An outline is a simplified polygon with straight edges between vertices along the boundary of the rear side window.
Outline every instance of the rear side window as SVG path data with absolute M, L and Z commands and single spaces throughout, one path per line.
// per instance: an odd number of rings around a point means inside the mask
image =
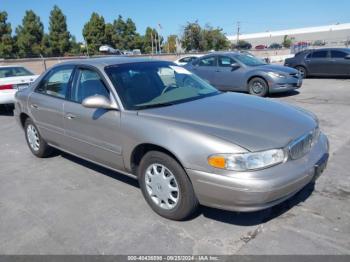
M 12 77 L 25 76 L 29 76 L 33 75 L 33 73 L 22 67 L 2 67 L 4 68 L 0 68 L 0 78 Z
M 315 51 L 314 53 L 313 51 L 312 58 L 326 58 L 328 53 L 328 51 Z
M 72 75 L 73 69 L 73 67 L 68 67 L 63 68 L 58 68 L 48 74 L 39 85 L 36 90 L 36 92 L 37 92 L 55 97 L 60 98 L 65 98 L 66 96 L 67 91 L 69 82 Z
M 340 51 L 336 50 L 332 50 L 331 53 L 331 57 L 334 58 L 343 58 L 348 55 L 347 53 Z
M 200 59 L 199 64 L 199 66 L 216 66 L 216 57 L 214 56 L 210 56 L 212 57 L 208 57 L 206 58 Z
M 81 103 L 84 99 L 91 96 L 98 95 L 104 96 L 109 99 L 110 99 L 110 94 L 108 89 L 104 84 L 99 74 L 96 72 L 90 69 L 79 69 L 78 72 L 76 80 L 71 92 L 70 99 L 75 102 Z

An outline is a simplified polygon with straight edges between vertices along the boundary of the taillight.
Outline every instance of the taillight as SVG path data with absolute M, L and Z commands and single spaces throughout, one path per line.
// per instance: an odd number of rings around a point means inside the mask
M 8 84 L 4 85 L 0 85 L 0 90 L 7 90 L 15 88 L 13 87 L 15 86 L 11 84 Z

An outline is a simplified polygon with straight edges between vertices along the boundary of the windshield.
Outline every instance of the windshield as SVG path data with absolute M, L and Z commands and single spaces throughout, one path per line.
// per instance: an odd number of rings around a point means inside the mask
M 120 97 L 125 108 L 131 110 L 136 110 L 170 105 L 202 98 L 220 93 L 219 91 L 195 75 L 183 68 L 168 62 L 142 62 L 140 63 L 134 63 L 117 65 L 106 67 L 105 70 L 113 83 Z
M 248 66 L 255 66 L 266 65 L 266 63 L 259 59 L 251 55 L 241 54 L 237 55 L 236 54 L 235 58 L 244 64 Z
M 2 67 L 4 68 L 0 68 L 0 78 L 10 77 L 27 76 L 33 75 L 33 73 L 22 67 Z

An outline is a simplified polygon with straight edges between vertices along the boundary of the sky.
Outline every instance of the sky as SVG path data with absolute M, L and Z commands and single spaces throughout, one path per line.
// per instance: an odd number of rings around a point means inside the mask
M 241 34 L 313 26 L 317 26 L 350 22 L 350 0 L 271 0 L 267 1 L 257 0 L 133 0 L 33 0 L 0 0 L 0 9 L 8 12 L 8 20 L 12 25 L 13 33 L 16 26 L 21 24 L 25 10 L 31 9 L 41 17 L 46 33 L 48 29 L 48 24 L 50 11 L 55 4 L 62 9 L 67 18 L 68 29 L 79 41 L 83 41 L 82 32 L 83 25 L 89 20 L 92 12 L 96 12 L 103 16 L 106 22 L 112 22 L 120 13 L 124 18 L 131 17 L 136 24 L 138 33 L 144 34 L 147 26 L 156 27 L 161 24 L 161 34 L 165 36 L 172 34 L 180 34 L 183 27 L 188 22 L 198 21 L 201 25 L 210 24 L 211 26 L 223 28 L 224 33 L 231 35 L 236 34 L 237 22 L 240 20 Z

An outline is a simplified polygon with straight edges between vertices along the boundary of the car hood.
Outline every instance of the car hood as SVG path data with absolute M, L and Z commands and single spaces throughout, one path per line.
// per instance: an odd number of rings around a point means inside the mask
M 294 73 L 298 73 L 298 71 L 296 69 L 280 65 L 269 65 L 271 64 L 262 66 L 261 67 L 260 69 L 267 72 L 278 72 L 290 74 Z
M 248 95 L 233 93 L 224 93 L 219 95 L 170 106 L 139 111 L 139 116 L 158 118 L 169 121 L 165 124 L 169 129 L 169 122 L 180 123 L 189 128 L 194 129 L 198 132 L 217 137 L 240 146 L 250 151 L 259 151 L 274 148 L 280 148 L 285 146 L 290 142 L 315 128 L 317 124 L 313 116 L 292 106 L 275 102 L 269 99 L 260 98 Z

